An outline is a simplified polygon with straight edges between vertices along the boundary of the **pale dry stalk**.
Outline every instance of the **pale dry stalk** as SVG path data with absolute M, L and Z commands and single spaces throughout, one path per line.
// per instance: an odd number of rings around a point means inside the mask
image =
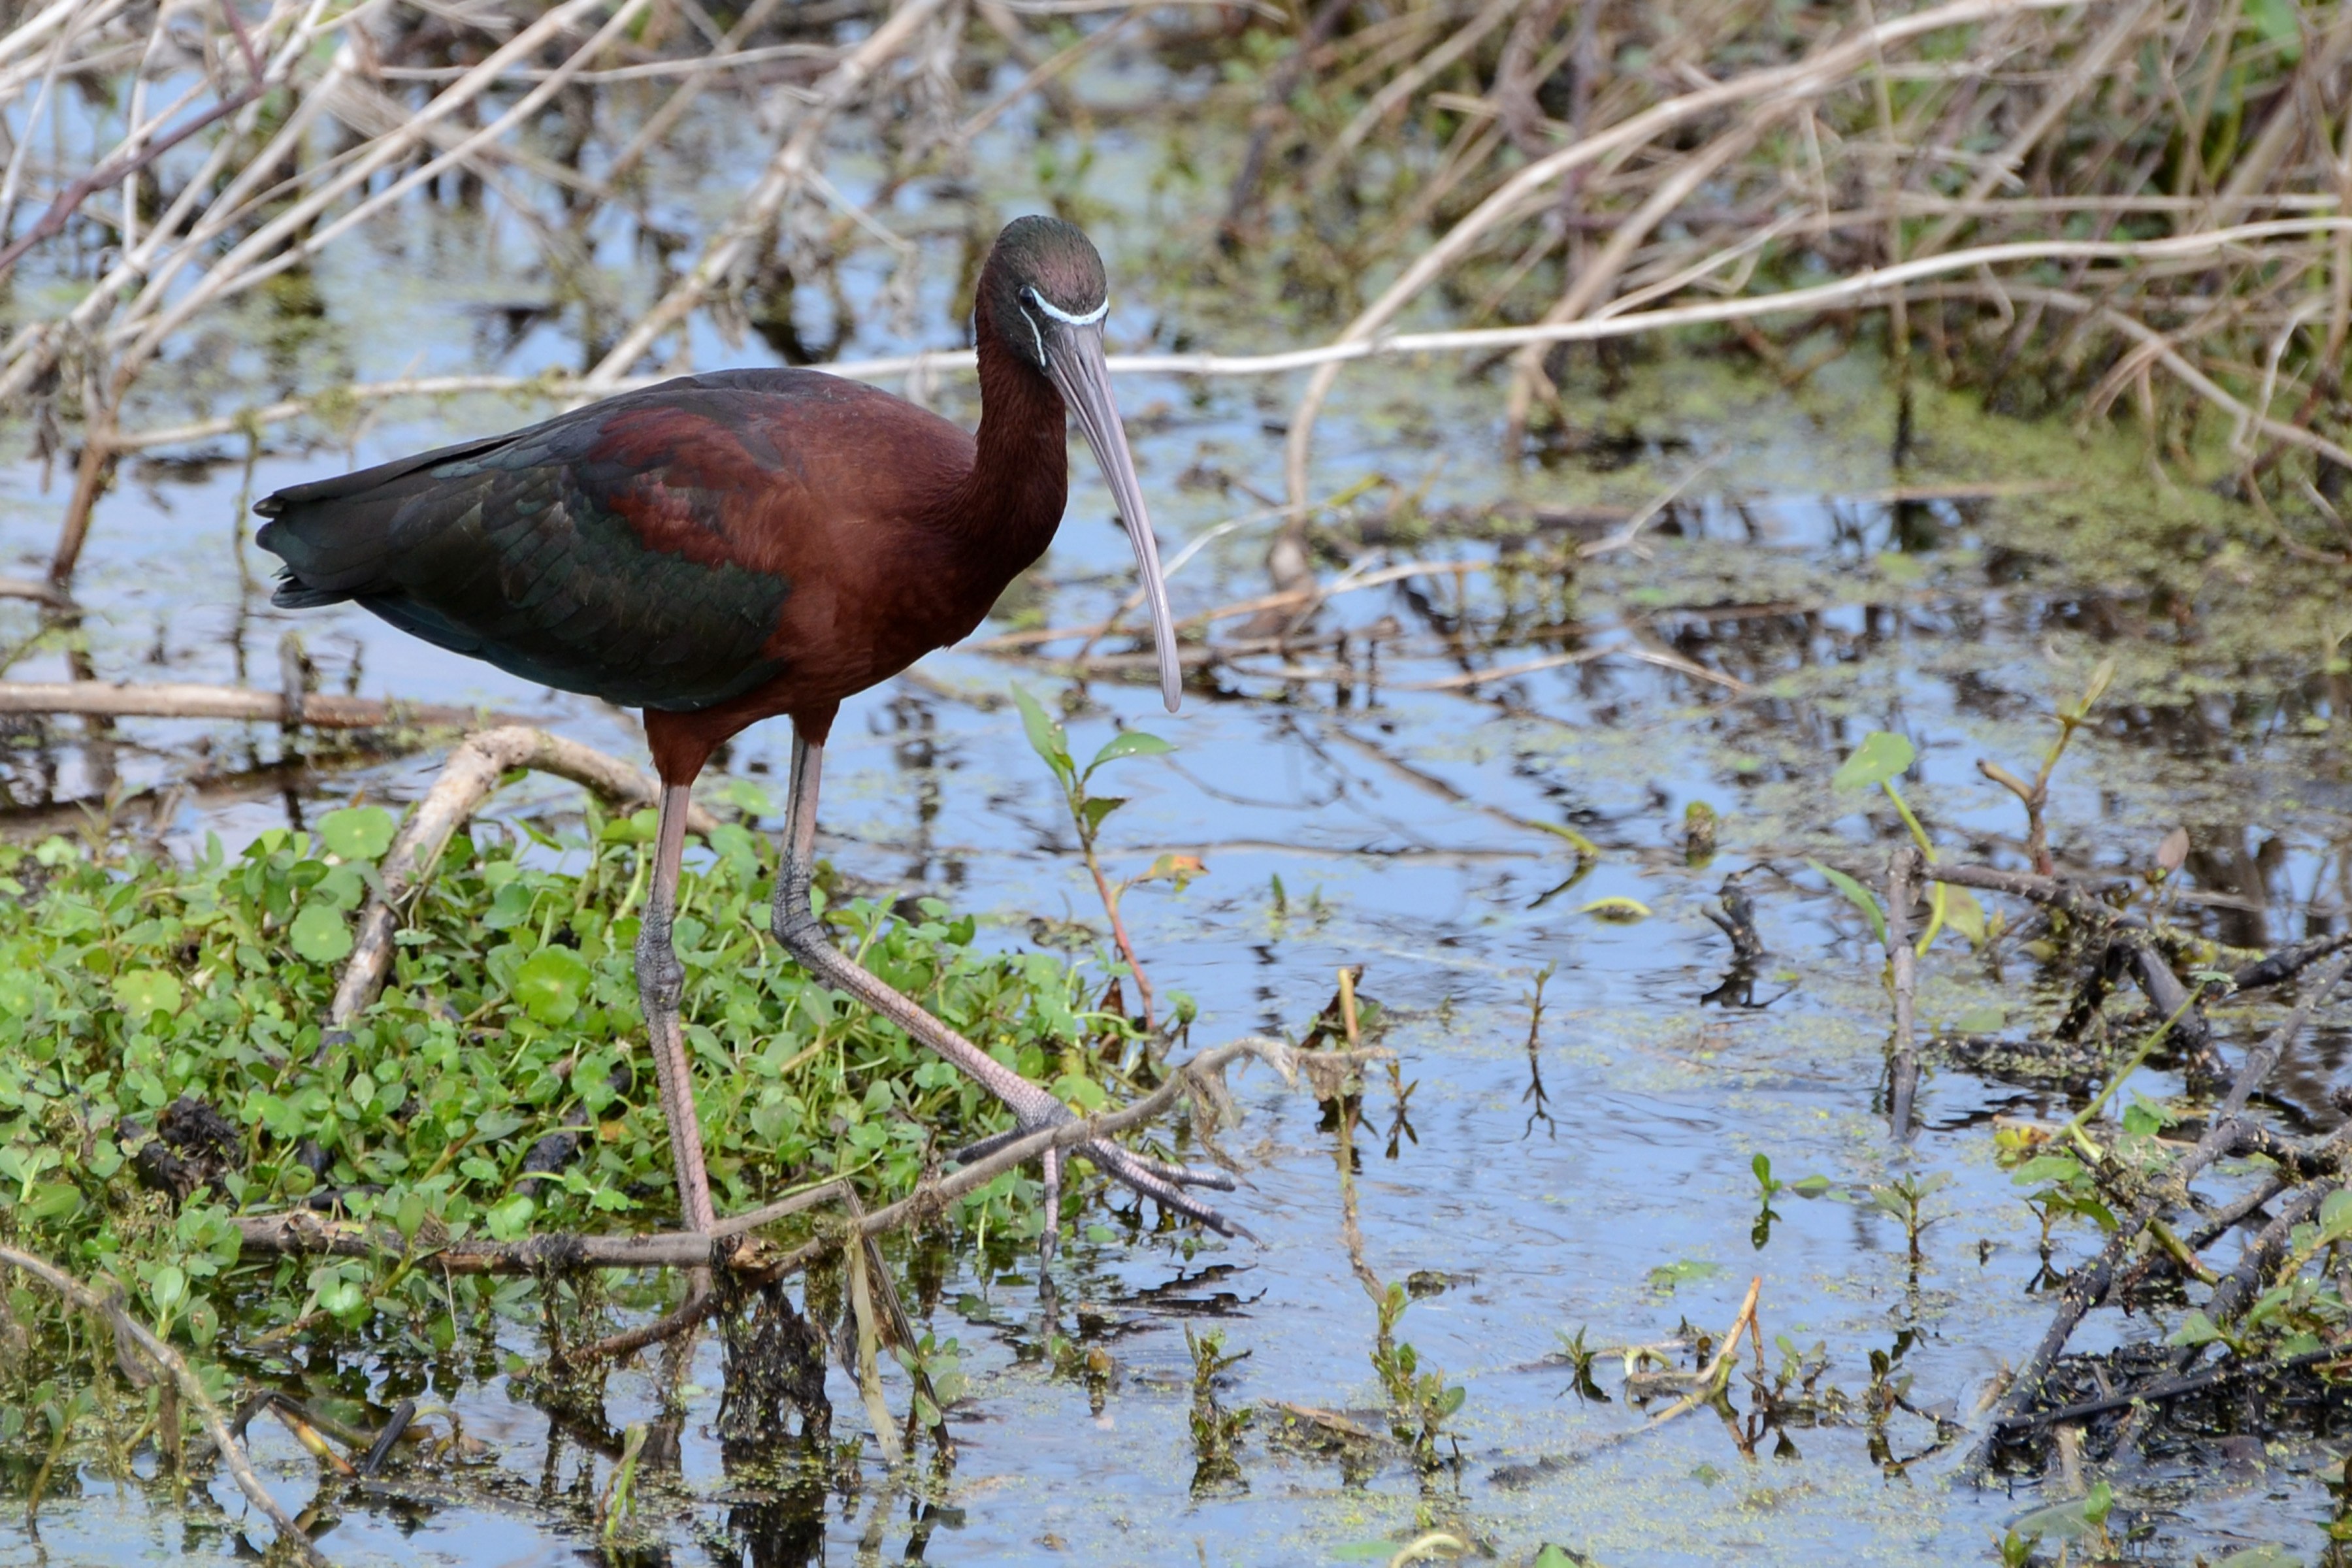
M 1471 253 L 1495 229 L 1520 214 L 1527 200 L 1572 172 L 1645 144 L 1677 125 L 1737 104 L 1781 96 L 1801 100 L 1826 93 L 1887 47 L 1942 30 L 2022 11 L 2056 8 L 2063 0 L 1956 0 L 1921 13 L 1877 25 L 1790 65 L 1758 71 L 1675 96 L 1526 166 L 1505 182 L 1425 251 L 1341 332 L 1339 344 L 1363 343 L 1379 334 L 1429 288 Z M 1287 499 L 1302 505 L 1309 493 L 1307 471 L 1316 419 L 1339 374 L 1336 359 L 1319 367 L 1294 408 L 1286 441 L 1285 475 Z
M 527 726 L 510 725 L 474 734 L 453 752 L 435 785 L 409 815 L 378 867 L 379 879 L 361 914 L 356 942 L 339 981 L 329 1016 L 330 1026 L 346 1027 L 380 993 L 389 974 L 400 910 L 425 881 L 448 838 L 483 803 L 510 770 L 527 769 L 569 779 L 614 802 L 640 807 L 657 804 L 658 785 L 649 775 L 627 763 L 574 742 Z M 698 805 L 689 815 L 689 830 L 708 834 L 717 820 Z
M 1549 328 L 1580 318 L 1599 305 L 1654 229 L 1728 163 L 1745 154 L 1788 106 L 1776 104 L 1749 112 L 1737 126 L 1715 138 L 1698 153 L 1675 161 L 1672 172 L 1633 214 L 1619 226 L 1538 323 Z M 1543 371 L 1544 346 L 1533 344 L 1512 356 L 1512 378 L 1507 398 L 1507 448 L 1516 452 L 1523 437 L 1531 407 L 1538 395 L 1550 396 L 1554 391 Z
M 2225 253 L 2248 261 L 2263 257 L 2262 242 L 2352 233 L 2352 219 L 2315 214 L 2146 241 L 2023 241 L 1963 248 L 1775 294 L 1748 295 L 1652 310 L 1629 310 L 1623 298 L 1582 318 L 1552 324 L 1398 333 L 1335 341 L 1313 347 L 1253 354 L 1202 353 L 1113 354 L 1106 362 L 1114 374 L 1223 377 L 1275 375 L 1376 358 L 1436 353 L 1471 353 L 1625 337 L 1867 304 L 1906 288 L 1926 298 L 2045 300 L 2079 311 L 2105 308 L 2085 297 L 2016 285 L 1950 284 L 1933 281 L 1990 268 L 2061 260 L 2107 261 L 2141 267 L 2164 260 L 2200 266 Z M 201 421 L 121 435 L 114 449 L 127 451 L 200 440 L 297 419 L 328 401 L 368 403 L 403 397 L 443 397 L 466 394 L 516 394 L 567 402 L 655 383 L 660 377 L 644 374 L 604 384 L 557 376 L 466 375 L 362 383 Z M 974 363 L 970 350 L 839 362 L 824 367 L 835 374 L 877 380 L 922 370 L 969 372 Z M 1736 247 L 1677 275 L 1683 284 L 1740 257 Z M 2244 406 L 2223 393 L 2229 410 Z M 2308 447 L 2332 453 L 2332 442 Z
M 43 1259 L 10 1247 L 0 1247 L 0 1265 L 9 1266 L 40 1281 L 77 1308 L 107 1320 L 116 1331 L 118 1341 L 134 1347 L 197 1413 L 221 1459 L 247 1500 L 272 1522 L 280 1544 L 314 1568 L 330 1568 L 330 1562 L 299 1524 L 271 1498 L 200 1378 L 178 1352 L 130 1313 L 119 1290 L 105 1295 Z
M 849 54 L 814 88 L 814 99 L 793 125 L 732 219 L 711 238 L 694 266 L 622 338 L 584 379 L 583 395 L 596 395 L 625 375 L 662 338 L 712 297 L 748 271 L 787 204 L 806 181 L 831 122 L 899 52 L 912 46 L 946 0 L 908 0 Z

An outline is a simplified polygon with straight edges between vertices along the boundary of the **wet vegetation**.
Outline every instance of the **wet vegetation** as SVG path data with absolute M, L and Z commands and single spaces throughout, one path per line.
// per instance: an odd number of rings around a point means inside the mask
M 794 1563 L 867 1558 L 1589 1563 L 1695 1561 L 2340 1563 L 2350 1550 L 2352 834 L 2346 830 L 2352 19 L 2282 1 L 1847 7 L 1535 1 L 1076 6 L 1012 0 L 337 5 L 61 0 L 11 8 L 0 35 L 0 398 L 9 451 L 0 600 L 0 1563 L 152 1554 Z M 1121 392 L 1177 584 L 1189 711 L 1132 729 L 1152 659 L 1093 491 L 967 650 L 930 660 L 857 708 L 869 821 L 830 839 L 820 907 L 844 951 L 1142 1152 L 1232 1169 L 1262 1248 L 1202 1233 L 1075 1170 L 1049 1214 L 1035 1134 L 887 1023 L 808 981 L 769 940 L 775 757 L 747 735 L 706 792 L 676 933 L 720 1237 L 681 1234 L 630 963 L 652 823 L 626 717 L 451 669 L 355 617 L 279 641 L 244 518 L 254 494 L 698 366 L 826 363 L 971 420 L 961 333 L 972 271 L 1003 217 L 1043 206 L 1087 226 L 1111 260 Z

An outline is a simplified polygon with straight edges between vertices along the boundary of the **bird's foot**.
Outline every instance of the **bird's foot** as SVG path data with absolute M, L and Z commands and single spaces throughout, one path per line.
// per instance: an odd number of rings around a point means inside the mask
M 1257 1240 L 1254 1234 L 1186 1190 L 1196 1186 L 1231 1192 L 1238 1185 L 1231 1174 L 1214 1168 L 1166 1163 L 1139 1155 L 1104 1138 L 1076 1145 L 1071 1152 L 1082 1154 L 1110 1178 L 1170 1210 L 1198 1221 L 1217 1234 Z M 1066 1105 L 1041 1092 L 1036 1101 L 1015 1107 L 1016 1127 L 952 1152 L 947 1158 L 950 1163 L 968 1166 L 1045 1129 L 1074 1122 L 1079 1119 Z
M 1021 1077 L 835 948 L 800 895 L 792 895 L 789 882 L 787 897 L 779 900 L 773 921 L 777 937 L 811 974 L 831 987 L 856 997 L 942 1057 L 1007 1105 L 1017 1120 L 1014 1130 L 958 1152 L 952 1163 L 970 1164 L 1034 1131 L 1076 1121 L 1076 1114 L 1042 1087 Z M 1113 1180 L 1221 1234 L 1255 1239 L 1248 1231 L 1185 1191 L 1192 1186 L 1232 1190 L 1234 1179 L 1221 1172 L 1145 1160 L 1106 1140 L 1093 1140 L 1064 1152 L 1081 1152 Z

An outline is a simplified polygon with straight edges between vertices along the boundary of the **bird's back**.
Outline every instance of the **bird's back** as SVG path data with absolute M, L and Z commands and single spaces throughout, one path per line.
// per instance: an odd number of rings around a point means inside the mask
M 782 629 L 794 596 L 833 598 L 839 585 L 821 581 L 925 546 L 917 520 L 972 464 L 972 439 L 958 427 L 870 386 L 811 371 L 761 369 L 691 376 L 598 403 L 518 432 L 457 445 L 274 494 L 256 508 L 268 519 L 257 542 L 286 562 L 274 603 L 292 608 L 352 601 L 415 636 L 539 682 L 628 705 L 691 712 L 779 679 L 801 652 Z

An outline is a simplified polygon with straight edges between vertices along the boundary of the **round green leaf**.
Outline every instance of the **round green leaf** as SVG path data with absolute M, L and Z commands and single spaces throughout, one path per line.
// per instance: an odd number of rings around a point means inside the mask
M 539 951 L 520 965 L 514 979 L 512 994 L 535 1021 L 558 1025 L 569 1021 L 577 1012 L 587 993 L 593 977 L 591 968 L 573 949 L 551 945 Z
M 1832 780 L 1832 788 L 1841 791 L 1873 787 L 1895 779 L 1910 767 L 1916 759 L 1916 749 L 1904 736 L 1885 731 L 1874 731 L 1866 736 L 1862 743 L 1839 769 Z
M 155 1012 L 175 1016 L 184 1003 L 181 983 L 172 974 L 156 969 L 138 969 L 126 972 L 116 978 L 112 989 L 117 1006 L 132 1020 L 142 1024 Z
M 337 963 L 351 952 L 354 942 L 342 915 L 330 905 L 310 904 L 297 914 L 289 928 L 289 942 L 296 954 L 310 963 Z
M 526 1233 L 535 1209 L 534 1201 L 529 1194 L 517 1194 L 492 1206 L 486 1215 L 488 1227 L 495 1240 L 509 1241 L 518 1239 Z
M 394 837 L 394 823 L 391 813 L 377 805 L 340 809 L 323 816 L 317 825 L 319 837 L 328 850 L 347 860 L 357 859 L 374 861 L 386 852 Z

